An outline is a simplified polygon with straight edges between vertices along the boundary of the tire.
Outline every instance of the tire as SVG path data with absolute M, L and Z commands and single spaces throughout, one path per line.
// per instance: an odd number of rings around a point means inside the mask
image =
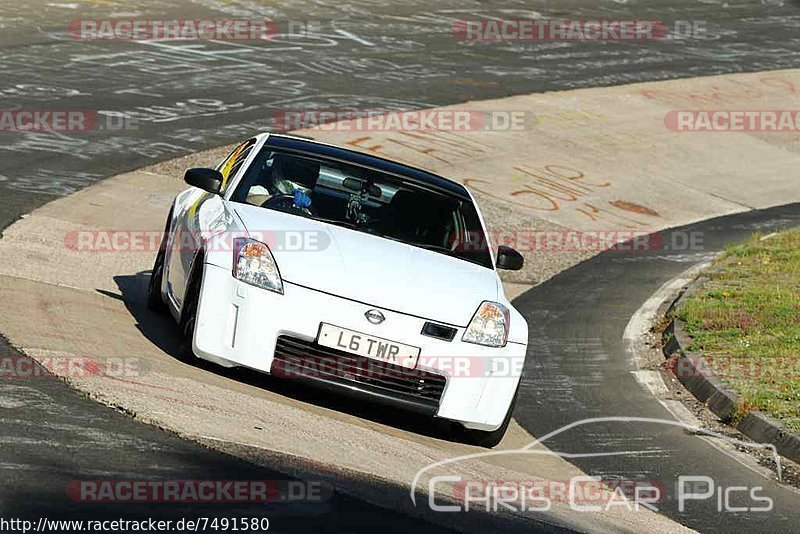
M 166 308 L 161 292 L 163 277 L 165 254 L 163 247 L 158 253 L 152 270 L 149 282 L 147 304 L 148 308 L 157 312 L 164 312 Z
M 172 216 L 172 210 L 170 210 L 166 221 L 161 244 L 152 269 L 148 287 L 148 292 L 147 305 L 149 309 L 158 312 L 163 312 L 167 310 L 161 294 L 161 288 L 163 284 L 164 265 L 166 254 L 166 249 Z
M 195 262 L 197 264 L 192 273 L 182 309 L 179 324 L 180 333 L 182 337 L 181 358 L 188 361 L 196 359 L 193 349 L 193 341 L 196 324 L 196 320 L 200 295 L 202 284 L 202 256 L 198 256 Z
M 468 429 L 464 429 L 465 435 L 465 441 L 470 444 L 486 448 L 492 448 L 500 443 L 504 436 L 512 419 L 517 400 L 519 389 L 519 385 L 510 404 L 508 411 L 500 427 L 493 431 L 485 431 Z

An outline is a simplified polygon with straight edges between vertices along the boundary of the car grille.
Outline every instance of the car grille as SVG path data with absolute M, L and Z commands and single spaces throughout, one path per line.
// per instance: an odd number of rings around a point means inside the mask
M 278 376 L 316 379 L 351 386 L 363 391 L 430 408 L 437 408 L 446 384 L 446 377 L 434 373 L 418 369 L 411 369 L 321 346 L 315 343 L 287 336 L 279 336 L 276 344 L 275 359 L 272 365 L 272 373 Z

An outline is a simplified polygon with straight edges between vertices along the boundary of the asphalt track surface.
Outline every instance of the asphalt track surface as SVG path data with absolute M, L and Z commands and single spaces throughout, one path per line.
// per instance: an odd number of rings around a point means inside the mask
M 98 131 L 36 134 L 0 133 L 0 229 L 40 205 L 116 173 L 229 142 L 270 127 L 269 117 L 280 110 L 345 108 L 378 109 L 420 108 L 522 93 L 721 73 L 796 67 L 797 6 L 788 2 L 699 3 L 686 1 L 648 2 L 646 7 L 614 2 L 592 2 L 592 7 L 564 2 L 439 2 L 434 9 L 421 0 L 394 7 L 371 1 L 290 3 L 266 6 L 245 2 L 136 2 L 4 2 L 0 7 L 0 109 L 82 109 L 128 116 L 120 130 L 118 122 Z M 80 515 L 89 519 L 118 512 L 108 505 L 91 510 L 64 497 L 68 480 L 91 478 L 273 478 L 277 475 L 209 451 L 133 421 L 80 396 L 56 380 L 5 382 L 0 387 L 0 512 L 3 517 Z M 527 377 L 518 418 L 535 434 L 593 412 L 604 416 L 632 406 L 614 403 L 615 380 L 628 380 L 592 361 L 591 367 L 576 364 L 587 343 L 608 342 L 607 354 L 619 354 L 622 316 L 633 311 L 661 279 L 687 265 L 667 261 L 616 263 L 605 257 L 566 273 L 519 301 L 532 323 L 533 367 L 543 378 Z M 462 43 L 452 37 L 454 20 L 489 16 L 524 18 L 532 15 L 708 21 L 710 40 L 678 39 L 646 43 Z M 220 18 L 266 16 L 282 21 L 319 21 L 321 29 L 260 44 L 76 41 L 66 35 L 67 22 L 79 18 Z M 338 495 L 322 509 L 278 508 L 268 513 L 277 530 L 371 529 L 424 530 L 429 526 Z M 692 461 L 727 466 L 716 454 L 668 432 L 670 450 L 684 447 Z M 663 476 L 677 459 L 650 460 L 651 471 Z M 168 513 L 157 505 L 125 510 L 125 515 Z M 559 283 L 589 284 L 592 279 L 598 284 L 580 292 L 559 290 Z M 564 310 L 569 299 L 579 299 L 586 307 L 572 310 L 571 325 Z M 658 405 L 643 398 L 635 405 L 645 413 L 658 413 Z M 603 461 L 577 462 L 592 473 Z M 626 399 L 644 394 L 626 383 Z M 627 268 L 641 284 L 625 283 Z M 757 516 L 758 526 L 766 526 L 772 516 Z M 726 239 L 746 235 L 744 231 L 725 233 Z M 642 431 L 645 440 L 662 435 Z M 0 342 L 5 355 L 14 351 Z M 234 512 L 228 505 L 215 511 Z
M 800 204 L 716 218 L 665 232 L 664 243 L 672 242 L 671 234 L 702 236 L 703 251 L 605 252 L 560 274 L 516 299 L 515 303 L 530 324 L 530 343 L 515 417 L 518 423 L 538 438 L 572 423 L 590 418 L 635 417 L 674 421 L 673 416 L 630 374 L 635 368 L 623 346 L 623 333 L 631 317 L 643 303 L 664 284 L 728 244 L 740 242 L 757 231 L 765 233 L 800 226 Z M 752 472 L 705 441 L 681 428 L 657 423 L 607 421 L 575 427 L 544 442 L 555 452 L 574 454 L 633 452 L 618 456 L 571 457 L 571 461 L 589 475 L 614 480 L 660 484 L 666 494 L 657 507 L 670 518 L 702 532 L 797 532 L 800 524 L 797 513 L 800 495 Z M 760 494 L 774 499 L 774 510 L 767 512 L 736 513 L 718 509 L 717 499 L 687 502 L 684 513 L 679 511 L 675 485 L 679 476 L 710 476 L 717 489 L 737 486 L 765 488 Z M 758 507 L 763 505 L 740 493 L 732 493 L 732 507 Z

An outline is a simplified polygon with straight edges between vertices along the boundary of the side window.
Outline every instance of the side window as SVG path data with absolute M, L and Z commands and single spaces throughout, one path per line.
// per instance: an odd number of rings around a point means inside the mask
M 235 176 L 247 158 L 256 142 L 256 139 L 250 139 L 240 145 L 235 149 L 231 153 L 217 168 L 222 175 L 223 179 L 221 193 L 224 194 L 231 178 Z

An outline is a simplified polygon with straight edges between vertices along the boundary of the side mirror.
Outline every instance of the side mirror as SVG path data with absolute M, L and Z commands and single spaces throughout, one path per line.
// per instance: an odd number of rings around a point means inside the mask
M 217 195 L 221 190 L 223 178 L 220 172 L 214 169 L 208 168 L 193 168 L 186 171 L 184 178 L 187 184 Z
M 522 255 L 517 251 L 510 247 L 502 245 L 498 247 L 497 260 L 497 269 L 514 270 L 519 270 L 523 268 L 524 259 Z

